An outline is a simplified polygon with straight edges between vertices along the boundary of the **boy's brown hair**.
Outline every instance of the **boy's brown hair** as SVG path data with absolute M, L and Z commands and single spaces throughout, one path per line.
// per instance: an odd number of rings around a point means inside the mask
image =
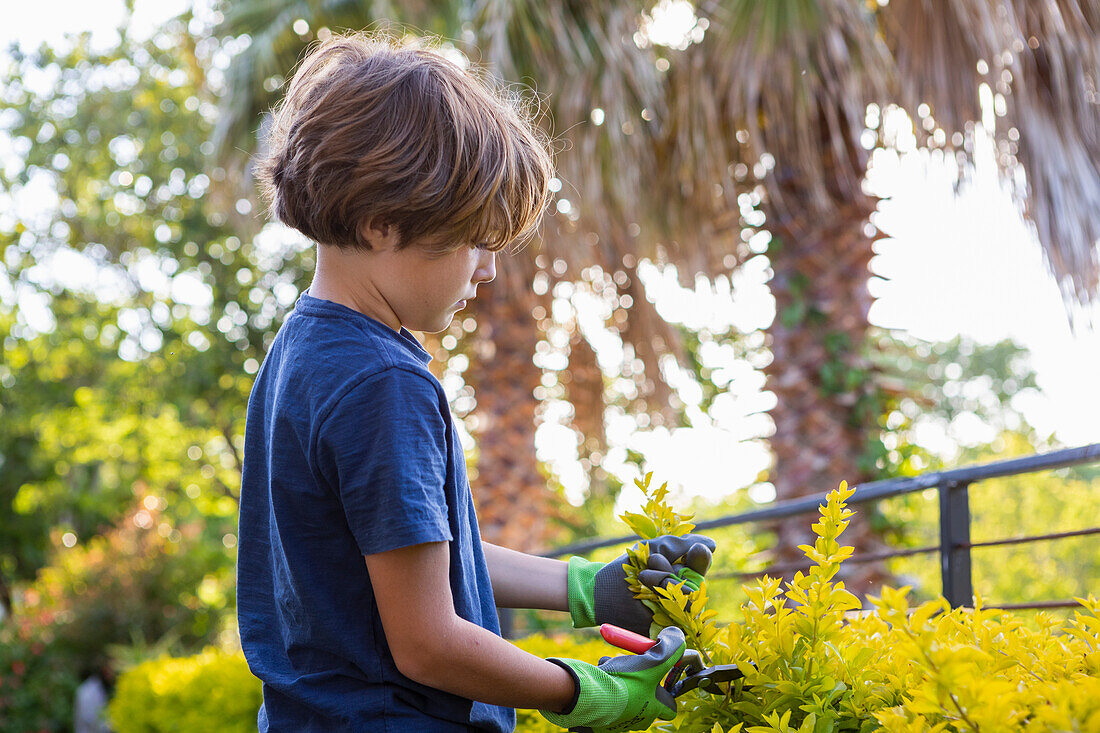
M 417 243 L 440 255 L 470 244 L 496 250 L 532 234 L 546 205 L 552 169 L 547 143 L 520 100 L 494 88 L 476 75 L 426 47 L 404 47 L 388 35 L 357 33 L 333 37 L 317 45 L 300 64 L 281 103 L 275 109 L 265 150 L 257 162 L 257 178 L 276 218 L 321 244 L 368 249 L 359 225 L 365 221 L 396 226 L 402 247 Z

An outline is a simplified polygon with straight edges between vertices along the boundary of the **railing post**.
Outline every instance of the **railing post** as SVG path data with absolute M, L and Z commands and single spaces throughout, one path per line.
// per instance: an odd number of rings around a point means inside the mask
M 497 610 L 500 629 L 502 638 L 509 639 L 513 637 L 514 633 L 514 611 L 510 608 L 499 608 L 498 606 Z
M 970 518 L 967 482 L 949 482 L 939 487 L 940 507 L 940 547 L 943 594 L 953 608 L 970 605 L 973 600 L 970 548 Z

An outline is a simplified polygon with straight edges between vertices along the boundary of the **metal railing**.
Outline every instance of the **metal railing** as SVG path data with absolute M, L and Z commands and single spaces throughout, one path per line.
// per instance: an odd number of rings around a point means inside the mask
M 847 504 L 860 504 L 932 489 L 938 489 L 940 512 L 940 545 L 877 553 L 854 554 L 845 563 L 871 562 L 938 551 L 940 555 L 943 594 L 952 607 L 968 605 L 973 599 L 971 548 L 1018 544 L 1100 533 L 1100 527 L 974 543 L 970 542 L 969 486 L 976 481 L 1063 468 L 1100 461 L 1100 443 L 1009 460 L 857 485 Z M 782 518 L 815 511 L 825 502 L 826 493 L 780 502 L 760 509 L 697 522 L 695 531 L 700 532 L 716 528 Z M 638 539 L 630 534 L 607 538 L 599 538 L 557 548 L 542 555 L 551 558 L 587 553 L 603 547 L 633 543 Z M 773 565 L 756 572 L 744 573 L 709 573 L 708 579 L 753 577 L 768 574 L 776 575 L 809 567 L 804 564 Z M 985 607 L 1008 609 L 1070 607 L 1078 604 L 1068 600 L 1059 600 Z

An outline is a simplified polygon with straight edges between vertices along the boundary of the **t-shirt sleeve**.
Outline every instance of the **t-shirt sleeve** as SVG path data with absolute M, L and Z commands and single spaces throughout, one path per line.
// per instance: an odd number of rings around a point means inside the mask
M 451 540 L 445 491 L 447 472 L 447 426 L 434 385 L 425 377 L 400 369 L 391 368 L 365 380 L 345 394 L 320 426 L 317 445 L 320 471 L 338 492 L 350 529 L 362 554 L 372 554 L 426 542 Z

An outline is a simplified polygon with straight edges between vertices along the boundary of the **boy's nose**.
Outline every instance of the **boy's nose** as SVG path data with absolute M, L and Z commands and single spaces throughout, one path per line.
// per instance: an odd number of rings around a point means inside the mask
M 486 251 L 482 260 L 475 275 L 478 282 L 490 282 L 495 279 L 496 273 L 496 252 L 492 251 Z

